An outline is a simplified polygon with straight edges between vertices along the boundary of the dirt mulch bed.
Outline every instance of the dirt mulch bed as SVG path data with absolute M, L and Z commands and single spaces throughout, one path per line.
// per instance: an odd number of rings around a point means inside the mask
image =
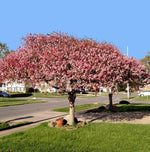
M 144 124 L 150 124 L 150 112 L 109 112 L 93 113 L 86 113 L 86 111 L 76 112 L 76 117 L 79 119 L 85 120 L 91 122 L 111 122 L 120 123 L 118 122 L 127 123 Z

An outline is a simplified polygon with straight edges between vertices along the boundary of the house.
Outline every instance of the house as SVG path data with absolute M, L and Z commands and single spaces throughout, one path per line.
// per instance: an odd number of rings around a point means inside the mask
M 17 81 L 19 82 L 16 81 L 14 82 L 10 82 L 12 83 L 8 82 L 2 83 L 0 86 L 0 90 L 4 91 L 13 92 L 20 92 L 25 93 L 26 92 L 26 88 L 24 83 Z
M 150 84 L 146 85 L 141 89 L 144 91 L 150 91 Z
M 36 84 L 34 88 L 32 87 L 34 86 L 30 83 L 25 83 L 21 81 L 9 82 L 5 81 L 7 82 L 0 84 L 0 90 L 8 92 L 15 92 L 26 93 L 31 87 L 32 89 L 32 90 L 37 89 L 42 93 L 46 91 L 50 93 L 51 92 L 56 92 L 59 90 L 55 88 L 49 86 L 45 83 Z

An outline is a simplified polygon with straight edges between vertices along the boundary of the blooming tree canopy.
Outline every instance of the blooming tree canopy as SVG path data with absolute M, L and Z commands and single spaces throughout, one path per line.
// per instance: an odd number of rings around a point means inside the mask
M 3 79 L 28 79 L 35 82 L 44 81 L 48 81 L 57 79 L 60 86 L 64 80 L 77 80 L 81 82 L 85 85 L 97 85 L 113 87 L 116 82 L 122 82 L 133 81 L 138 78 L 147 78 L 147 73 L 145 67 L 141 64 L 134 58 L 129 58 L 125 56 L 114 46 L 108 43 L 99 43 L 93 40 L 82 39 L 82 40 L 63 34 L 52 33 L 51 35 L 42 35 L 30 34 L 23 38 L 24 42 L 23 46 L 18 48 L 18 50 L 8 55 L 6 59 L 5 57 L 0 64 L 3 75 Z
M 116 83 L 122 83 L 133 82 L 141 79 L 145 80 L 148 76 L 147 72 L 144 66 L 135 59 L 127 57 L 120 52 L 117 47 L 105 42 L 99 43 L 91 39 L 90 40 L 84 39 L 80 39 L 61 33 L 53 33 L 48 35 L 38 34 L 30 34 L 23 38 L 24 43 L 19 47 L 17 51 L 11 53 L 5 58 L 0 62 L 0 69 L 1 81 L 21 79 L 22 80 L 29 80 L 35 83 L 43 81 L 50 83 L 52 80 L 58 83 L 59 87 L 64 87 L 69 80 L 71 87 L 73 91 L 81 85 L 87 87 L 91 87 L 91 86 L 95 88 L 101 86 L 108 87 L 112 91 Z M 112 92 L 109 93 L 112 94 Z

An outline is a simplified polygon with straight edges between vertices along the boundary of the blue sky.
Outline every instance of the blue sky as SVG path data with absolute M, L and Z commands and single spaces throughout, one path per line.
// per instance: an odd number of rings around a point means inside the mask
M 92 38 L 100 42 L 104 41 L 109 42 L 116 46 L 121 50 L 123 54 L 126 54 L 127 45 L 129 49 L 129 56 L 133 56 L 137 59 L 140 59 L 144 57 L 150 49 L 150 0 L 1 0 L 1 5 L 0 12 L 1 16 L 0 31 L 0 42 L 7 43 L 9 49 L 15 50 L 21 45 L 20 43 L 21 37 L 25 36 L 29 33 L 40 33 L 45 34 L 60 31 L 79 38 Z

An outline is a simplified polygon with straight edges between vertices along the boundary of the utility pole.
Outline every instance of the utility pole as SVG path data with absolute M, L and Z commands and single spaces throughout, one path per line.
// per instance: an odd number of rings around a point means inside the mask
M 128 55 L 128 45 L 127 47 L 127 57 Z
M 127 84 L 127 97 L 129 100 L 130 96 L 129 85 L 129 81 Z M 128 45 L 127 47 L 127 57 L 128 55 Z

